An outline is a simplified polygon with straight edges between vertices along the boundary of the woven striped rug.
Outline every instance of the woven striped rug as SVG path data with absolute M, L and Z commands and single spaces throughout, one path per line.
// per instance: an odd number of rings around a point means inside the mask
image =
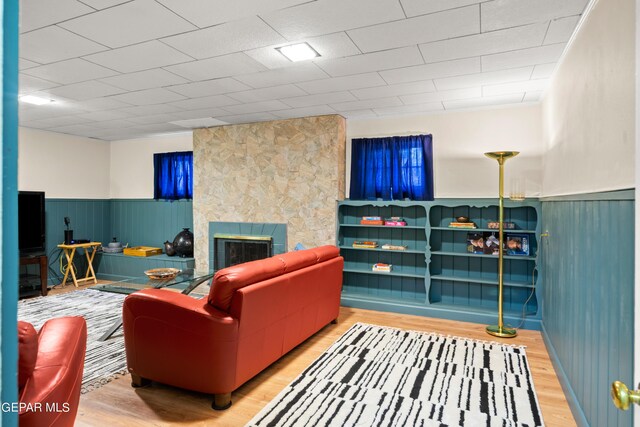
M 37 330 L 50 318 L 69 316 L 83 316 L 87 323 L 87 346 L 82 384 L 82 394 L 93 390 L 121 375 L 126 373 L 126 360 L 122 330 L 121 328 L 109 339 L 102 342 L 97 340 L 121 314 L 123 301 L 126 295 L 99 291 L 90 289 L 86 289 L 57 295 L 20 300 L 18 304 L 18 319 L 32 323 Z
M 438 335 L 357 323 L 353 326 L 271 402 L 250 421 L 246 426 L 309 426 L 313 425 L 348 426 L 542 426 L 543 422 L 524 348 Z

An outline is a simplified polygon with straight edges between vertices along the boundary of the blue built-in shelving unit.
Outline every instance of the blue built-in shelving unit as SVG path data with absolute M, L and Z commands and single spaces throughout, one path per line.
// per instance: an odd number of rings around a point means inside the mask
M 345 260 L 342 303 L 349 306 L 483 323 L 495 323 L 497 316 L 498 286 L 498 257 L 494 255 L 475 254 L 467 251 L 468 233 L 492 233 L 499 234 L 497 230 L 488 228 L 488 223 L 498 219 L 498 199 L 442 199 L 432 202 L 392 201 L 339 201 L 337 207 L 337 243 Z M 540 204 L 536 199 L 520 202 L 505 201 L 505 221 L 516 223 L 516 229 L 504 232 L 525 235 L 529 241 L 529 255 L 505 255 L 504 260 L 504 301 L 505 321 L 513 325 L 533 329 L 540 329 L 542 304 L 538 262 L 538 244 L 540 236 Z M 362 216 L 403 217 L 408 225 L 399 227 L 360 225 Z M 459 216 L 466 216 L 477 225 L 476 229 L 449 228 L 449 223 Z M 357 240 L 376 240 L 380 246 L 375 249 L 355 248 L 351 245 Z M 388 273 L 374 272 L 370 268 L 377 262 L 392 264 L 392 271 Z M 407 250 L 401 251 L 379 249 L 384 243 L 407 246 Z

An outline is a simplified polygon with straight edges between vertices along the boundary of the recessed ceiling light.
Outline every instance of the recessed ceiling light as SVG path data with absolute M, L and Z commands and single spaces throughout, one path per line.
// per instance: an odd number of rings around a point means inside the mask
M 293 62 L 296 62 L 305 60 L 309 60 L 320 56 L 320 54 L 312 48 L 307 42 L 286 46 L 276 48 L 280 53 Z
M 31 95 L 26 95 L 19 98 L 20 101 L 36 105 L 41 105 L 48 104 L 54 102 L 54 100 Z

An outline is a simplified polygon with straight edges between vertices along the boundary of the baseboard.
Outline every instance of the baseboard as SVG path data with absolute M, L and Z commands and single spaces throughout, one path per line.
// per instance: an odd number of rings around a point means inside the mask
M 546 332 L 544 324 L 542 322 L 541 333 L 548 353 L 568 403 L 577 425 L 580 427 L 591 427 L 585 415 L 574 392 L 568 377 L 565 372 L 556 350 Z

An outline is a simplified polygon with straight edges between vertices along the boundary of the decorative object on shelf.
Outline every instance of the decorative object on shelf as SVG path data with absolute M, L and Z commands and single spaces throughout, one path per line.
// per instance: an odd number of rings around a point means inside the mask
M 503 323 L 503 298 L 504 276 L 503 266 L 504 262 L 504 245 L 501 243 L 504 242 L 504 231 L 503 227 L 504 215 L 504 165 L 505 161 L 519 154 L 520 152 L 512 151 L 485 152 L 485 156 L 498 161 L 499 167 L 499 216 L 498 273 L 498 325 L 490 325 L 486 327 L 486 332 L 493 336 L 505 338 L 517 337 L 517 330 Z
M 469 229 L 473 229 L 477 228 L 476 224 L 472 222 L 451 222 L 449 225 L 450 228 L 458 228 Z
M 381 248 L 385 250 L 405 251 L 409 247 L 406 245 L 397 245 L 387 244 L 383 244 Z
M 391 264 L 381 263 L 377 263 L 372 266 L 372 271 L 377 272 L 391 272 L 392 270 L 392 266 Z
M 102 251 L 106 253 L 122 253 L 124 248 L 120 242 L 118 242 L 116 237 L 113 237 L 111 242 L 105 247 L 105 246 L 102 247 Z
M 470 221 L 469 217 L 463 216 L 460 216 L 456 217 L 456 222 L 461 223 L 469 223 Z
M 176 254 L 176 252 L 173 246 L 173 243 L 168 241 L 165 241 L 164 244 L 164 250 L 166 255 L 169 256 L 175 256 Z
M 525 201 L 525 193 L 523 181 L 522 177 L 516 177 L 511 179 L 510 188 L 509 199 L 513 201 Z
M 173 247 L 177 255 L 183 258 L 186 257 L 192 257 L 193 255 L 194 247 L 193 243 L 194 239 L 193 233 L 189 231 L 189 228 L 183 228 L 183 231 L 182 231 L 176 235 L 173 241 Z
M 376 241 L 354 241 L 352 245 L 353 247 L 358 248 L 368 248 L 372 249 L 378 247 L 378 242 Z
M 487 228 L 492 229 L 499 229 L 499 222 L 497 221 L 489 221 L 487 224 Z M 511 222 L 503 222 L 503 229 L 515 229 L 516 227 L 515 223 Z
M 505 248 L 507 252 L 507 255 L 520 255 L 527 256 L 530 254 L 529 245 L 529 235 L 524 234 L 507 233 L 505 240 Z
M 151 256 L 158 255 L 162 254 L 162 248 L 143 246 L 135 246 L 137 247 L 125 248 L 123 250 L 124 255 L 132 256 L 145 257 Z
M 174 278 L 182 271 L 175 268 L 156 268 L 154 269 L 147 270 L 144 272 L 150 279 L 157 280 L 165 280 Z

